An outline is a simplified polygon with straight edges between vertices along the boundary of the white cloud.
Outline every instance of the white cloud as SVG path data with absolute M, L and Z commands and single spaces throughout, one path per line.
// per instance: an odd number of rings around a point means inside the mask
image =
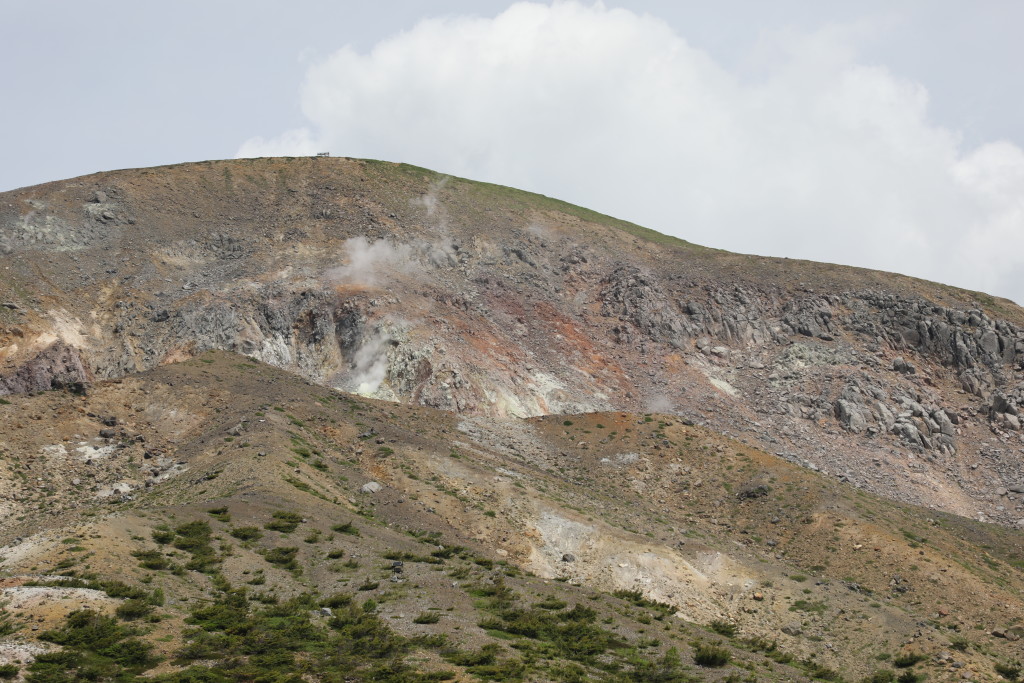
M 308 154 L 325 149 L 343 155 L 404 161 L 459 175 L 511 185 L 556 196 L 702 244 L 744 252 L 806 258 L 897 271 L 1024 300 L 1024 151 L 1006 141 L 963 150 L 958 134 L 929 121 L 927 89 L 876 66 L 856 62 L 856 43 L 871 27 L 827 26 L 814 33 L 783 32 L 763 37 L 740 74 L 721 66 L 655 17 L 568 1 L 545 5 L 519 2 L 495 18 L 458 17 L 428 20 L 361 53 L 347 46 L 308 70 L 301 106 L 310 125 L 269 140 L 253 139 L 242 145 L 238 156 Z

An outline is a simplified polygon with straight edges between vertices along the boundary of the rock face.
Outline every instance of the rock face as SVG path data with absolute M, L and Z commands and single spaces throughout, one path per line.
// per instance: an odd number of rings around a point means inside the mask
M 0 371 L 0 394 L 25 393 L 35 391 L 66 388 L 80 390 L 90 381 L 91 375 L 81 357 L 79 349 L 73 347 L 58 339 L 36 353 L 23 362 L 9 369 L 5 372 Z
M 0 394 L 86 386 L 92 379 L 118 377 L 215 348 L 236 351 L 339 389 L 468 414 L 532 416 L 551 413 L 626 410 L 676 413 L 884 495 L 1010 524 L 1024 515 L 1016 486 L 1022 450 L 1020 406 L 1024 404 L 1024 311 L 1011 303 L 887 274 L 809 263 L 735 255 L 702 248 L 538 196 L 439 176 L 413 167 L 332 158 L 217 162 L 102 174 L 10 192 L 0 196 L 1 301 L 0 316 Z M 990 495 L 999 486 L 1012 491 L 1008 497 Z

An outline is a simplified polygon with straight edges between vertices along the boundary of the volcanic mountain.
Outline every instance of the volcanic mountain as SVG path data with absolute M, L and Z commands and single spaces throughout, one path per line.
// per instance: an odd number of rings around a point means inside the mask
M 1024 311 L 1009 301 L 887 273 L 783 259 L 746 256 L 703 248 L 542 196 L 444 176 L 406 165 L 335 158 L 231 160 L 100 174 L 0 194 L 0 249 L 5 253 L 0 293 L 0 393 L 18 393 L 120 377 L 215 349 L 234 351 L 341 390 L 473 416 L 533 416 L 613 410 L 669 412 L 882 495 L 1010 525 L 1024 519 L 1019 406 L 1024 405 Z
M 200 665 L 208 676 L 250 680 L 253 665 L 276 676 L 289 667 L 320 680 L 325 666 L 380 681 L 385 661 L 396 680 L 437 680 L 444 675 L 510 680 L 686 680 L 749 673 L 759 680 L 868 675 L 877 667 L 929 667 L 936 676 L 1009 674 L 1024 614 L 1022 419 L 1024 400 L 1024 310 L 1009 301 L 888 273 L 708 249 L 549 198 L 399 164 L 338 158 L 288 158 L 209 162 L 98 174 L 0 194 L 0 422 L 6 622 L 22 626 L 0 658 L 37 663 L 11 673 L 40 681 L 62 664 L 42 650 L 60 645 L 97 665 L 175 678 Z M 113 614 L 153 624 L 144 640 L 164 658 L 125 663 L 80 634 Z M 247 639 L 278 618 L 301 621 L 301 644 L 260 660 Z M 339 664 L 345 641 L 361 643 L 359 656 Z M 351 634 L 378 633 L 381 652 Z M 217 609 L 250 626 L 238 635 Z

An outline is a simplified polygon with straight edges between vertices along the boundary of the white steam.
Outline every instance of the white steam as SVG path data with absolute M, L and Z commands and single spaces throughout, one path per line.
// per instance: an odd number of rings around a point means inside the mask
M 443 230 L 447 229 L 447 212 L 440 200 L 440 192 L 448 183 L 450 178 L 446 176 L 438 180 L 431 183 L 426 193 L 420 197 L 412 199 L 411 202 L 414 206 L 421 206 L 426 209 L 428 218 L 436 218 L 438 222 L 438 227 Z
M 364 340 L 362 345 L 357 349 L 353 357 L 353 369 L 350 381 L 354 393 L 366 396 L 372 396 L 379 390 L 387 375 L 388 361 L 388 353 L 395 340 L 385 330 L 379 330 L 368 338 Z
M 959 134 L 930 119 L 927 89 L 880 66 L 858 62 L 857 45 L 870 37 L 856 27 L 832 25 L 810 32 L 792 31 L 764 35 L 750 61 L 760 67 L 755 71 L 717 62 L 657 18 L 603 5 L 566 0 L 547 4 L 517 2 L 495 18 L 459 17 L 427 20 L 362 52 L 346 46 L 307 72 L 301 104 L 309 126 L 268 140 L 252 139 L 241 146 L 239 156 L 302 154 L 328 148 L 348 155 L 409 162 L 465 176 L 543 192 L 703 244 L 738 251 L 852 264 L 897 271 L 1024 300 L 1024 150 L 1006 141 L 966 148 Z M 437 216 L 436 192 L 421 199 L 430 216 Z
M 378 240 L 372 243 L 363 235 L 345 240 L 344 247 L 345 261 L 343 265 L 328 270 L 325 275 L 328 281 L 338 283 L 372 287 L 379 286 L 383 281 L 416 265 L 413 250 L 409 245 L 394 244 L 386 240 Z
M 675 407 L 673 401 L 666 395 L 659 394 L 649 397 L 646 403 L 647 411 L 652 413 L 671 414 L 675 412 Z

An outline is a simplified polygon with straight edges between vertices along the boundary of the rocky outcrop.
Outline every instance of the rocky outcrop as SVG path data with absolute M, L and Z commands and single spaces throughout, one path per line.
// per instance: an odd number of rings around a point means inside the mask
M 440 190 L 419 171 L 400 171 L 342 159 L 314 165 L 301 160 L 260 160 L 117 174 L 7 193 L 0 205 L 6 279 L 1 282 L 0 339 L 0 392 L 34 391 L 129 374 L 214 349 L 236 351 L 342 390 L 469 414 L 533 416 L 547 413 L 625 410 L 674 412 L 890 496 L 899 483 L 906 499 L 965 510 L 975 505 L 1015 520 L 1018 506 L 986 499 L 993 488 L 1006 488 L 1023 441 L 1020 410 L 1024 402 L 1024 312 L 1008 303 L 983 306 L 972 294 L 882 274 L 806 263 L 745 257 L 639 237 L 620 223 L 523 195 L 453 180 Z M 914 492 L 906 494 L 909 467 L 921 477 Z M 1004 451 L 999 460 L 985 455 L 985 448 Z
M 0 395 L 59 389 L 66 389 L 77 392 L 84 391 L 92 376 L 78 349 L 58 340 L 52 343 L 15 368 L 5 372 L 0 372 Z

